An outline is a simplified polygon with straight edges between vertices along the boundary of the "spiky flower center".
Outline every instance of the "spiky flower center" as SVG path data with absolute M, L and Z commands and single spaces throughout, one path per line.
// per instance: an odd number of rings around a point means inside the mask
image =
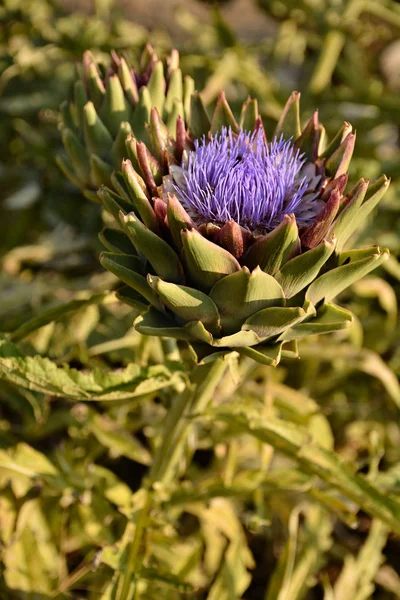
M 286 140 L 282 137 L 274 139 L 268 144 L 262 131 L 233 133 L 231 129 L 224 128 L 218 134 L 195 141 L 195 147 L 183 161 L 179 178 L 175 178 L 175 192 L 184 207 L 197 222 L 211 222 L 223 224 L 232 220 L 252 231 L 261 230 L 269 231 L 282 221 L 285 214 L 294 213 L 300 222 L 307 224 L 315 215 L 315 211 L 310 209 L 308 198 L 305 206 L 301 207 L 308 188 L 309 176 L 304 175 L 305 155 L 295 148 L 291 140 Z

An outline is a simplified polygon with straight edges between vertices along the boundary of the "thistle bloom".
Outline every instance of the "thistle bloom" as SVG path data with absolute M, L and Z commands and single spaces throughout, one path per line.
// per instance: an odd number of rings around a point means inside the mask
M 194 147 L 182 164 L 178 177 L 176 167 L 173 171 L 174 179 L 178 179 L 174 187 L 175 194 L 194 221 L 201 223 L 213 222 L 221 225 L 233 221 L 251 231 L 267 232 L 271 230 L 281 222 L 286 214 L 294 213 L 298 222 L 308 225 L 321 209 L 321 203 L 315 200 L 315 194 L 306 195 L 309 179 L 302 168 L 306 162 L 306 155 L 295 148 L 291 140 L 285 140 L 283 135 L 268 144 L 262 131 L 246 132 L 242 130 L 238 135 L 233 134 L 232 128 L 223 127 L 221 132 L 207 140 L 205 136 L 200 140 L 195 140 Z
M 333 298 L 388 257 L 387 250 L 376 247 L 348 250 L 344 249 L 349 238 L 383 196 L 390 182 L 383 176 L 374 182 L 362 180 L 346 190 L 355 135 L 347 122 L 328 144 L 316 112 L 302 130 L 299 115 L 299 94 L 295 91 L 286 103 L 272 139 L 267 141 L 256 100 L 246 100 L 237 123 L 222 91 L 211 118 L 199 95 L 183 89 L 176 54 L 163 77 L 160 61 L 144 81 L 136 99 L 130 94 L 132 73 L 119 68 L 119 75 L 106 82 L 104 95 L 94 74 L 101 71 L 92 67 L 77 87 L 85 92 L 84 102 L 76 93 L 74 102 L 64 107 L 61 128 L 67 155 L 61 162 L 67 174 L 94 200 L 93 189 L 98 186 L 97 198 L 115 219 L 116 227 L 104 229 L 100 237 L 107 251 L 101 255 L 100 262 L 126 285 L 118 289 L 118 297 L 139 311 L 134 326 L 142 334 L 172 337 L 189 343 L 199 357 L 234 349 L 265 364 L 277 365 L 282 355 L 297 356 L 296 340 L 312 335 L 346 329 L 352 322 L 352 314 L 332 302 Z

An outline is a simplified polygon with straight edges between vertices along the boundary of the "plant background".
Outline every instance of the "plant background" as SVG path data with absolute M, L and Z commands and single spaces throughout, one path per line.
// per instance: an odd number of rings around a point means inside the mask
M 393 257 L 377 272 L 354 285 L 340 299 L 357 317 L 353 329 L 301 343 L 301 361 L 285 360 L 276 370 L 230 356 L 210 407 L 203 414 L 186 413 L 192 430 L 175 474 L 157 488 L 138 554 L 136 597 L 148 599 L 267 600 L 355 600 L 400 598 L 400 385 L 400 330 L 398 320 L 400 224 L 400 4 L 390 0 L 232 0 L 213 8 L 203 2 L 92 2 L 44 0 L 4 0 L 0 8 L 0 331 L 0 598 L 21 600 L 78 599 L 124 600 L 119 583 L 126 569 L 126 544 L 132 535 L 145 500 L 146 479 L 170 409 L 185 394 L 186 377 L 182 360 L 156 339 L 142 337 L 131 329 L 135 311 L 116 302 L 112 292 L 116 280 L 99 266 L 101 209 L 86 200 L 60 173 L 54 159 L 61 146 L 57 124 L 59 103 L 69 94 L 76 62 L 89 47 L 101 58 L 114 48 L 134 62 L 149 39 L 160 54 L 177 45 L 184 72 L 193 76 L 207 103 L 213 103 L 221 87 L 238 107 L 248 94 L 258 97 L 267 126 L 271 131 L 292 88 L 301 91 L 304 121 L 316 107 L 330 134 L 348 119 L 357 130 L 358 138 L 350 176 L 375 178 L 384 172 L 393 179 L 391 187 L 356 242 L 389 246 Z

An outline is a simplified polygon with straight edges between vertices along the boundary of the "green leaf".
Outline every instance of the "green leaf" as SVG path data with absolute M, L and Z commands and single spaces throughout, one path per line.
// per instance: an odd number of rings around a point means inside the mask
M 383 549 L 387 542 L 389 532 L 387 525 L 378 520 L 374 520 L 371 525 L 368 536 L 361 548 L 357 556 L 350 554 L 345 555 L 344 566 L 335 582 L 334 587 L 335 600 L 346 600 L 350 597 L 355 600 L 367 600 L 374 595 L 375 588 L 374 581 L 378 571 L 385 559 Z
M 191 123 L 191 108 L 192 98 L 195 92 L 195 84 L 193 79 L 189 76 L 184 76 L 183 92 L 183 96 L 184 114 L 186 123 Z
M 180 379 L 179 373 L 173 374 L 165 367 L 161 365 L 143 368 L 136 364 L 131 364 L 124 369 L 106 372 L 102 368 L 87 372 L 78 371 L 67 366 L 59 367 L 50 360 L 39 355 L 29 356 L 24 356 L 15 345 L 5 339 L 0 339 L 0 378 L 4 379 L 22 387 L 59 397 L 66 397 L 75 400 L 94 400 L 111 401 L 132 398 L 154 393 L 163 388 L 176 385 Z
M 377 267 L 383 262 L 389 258 L 389 251 L 385 249 L 380 252 L 378 247 L 377 253 L 369 257 L 340 266 L 322 275 L 311 284 L 306 294 L 306 299 L 315 305 L 323 299 L 328 302 L 350 285 Z
M 113 142 L 113 138 L 104 124 L 98 115 L 92 102 L 88 102 L 84 107 L 84 134 L 86 145 L 90 152 L 90 153 L 95 154 L 102 158 L 109 155 Z
M 128 553 L 127 551 L 129 542 L 132 537 L 132 523 L 129 523 L 125 530 L 122 539 L 115 544 L 103 547 L 96 558 L 96 565 L 101 564 L 108 565 L 117 574 L 125 571 L 128 558 Z M 170 585 L 179 589 L 184 593 L 189 593 L 193 592 L 193 588 L 190 584 L 186 583 L 177 575 L 170 571 L 167 572 L 159 568 L 156 569 L 142 565 L 138 579 L 154 581 Z
M 367 191 L 364 201 L 358 211 L 357 216 L 357 222 L 361 223 L 375 207 L 381 199 L 386 192 L 390 184 L 390 180 L 384 174 L 380 178 L 375 181 L 371 182 Z
M 181 230 L 181 235 L 186 266 L 188 275 L 191 281 L 202 290 L 206 292 L 210 290 L 215 283 L 225 276 L 240 270 L 240 266 L 236 259 L 227 251 L 208 240 L 195 230 L 185 230 Z
M 268 585 L 267 592 L 268 600 L 300 600 L 304 598 L 310 586 L 314 585 L 314 577 L 325 561 L 324 555 L 332 545 L 332 519 L 327 511 L 316 505 L 301 507 L 295 507 L 290 515 L 288 525 L 288 539 L 284 548 L 279 557 L 278 564 L 273 573 Z M 300 526 L 300 517 L 302 517 L 302 526 Z
M 269 420 L 254 418 L 250 421 L 243 415 L 221 414 L 214 412 L 212 417 L 232 423 L 242 431 L 273 447 L 299 464 L 301 468 L 311 474 L 316 475 L 330 486 L 338 490 L 348 498 L 357 503 L 365 512 L 382 520 L 391 526 L 394 531 L 400 534 L 400 504 L 394 497 L 382 492 L 371 483 L 362 475 L 354 472 L 354 468 L 345 462 L 342 458 L 332 451 L 320 447 L 314 443 L 310 443 L 308 431 L 297 424 L 293 425 L 282 420 L 270 418 Z
M 160 164 L 164 169 L 167 165 L 166 150 L 172 146 L 172 139 L 170 134 L 168 128 L 161 118 L 156 108 L 152 107 L 150 115 L 150 121 L 148 125 L 148 132 L 151 143 L 151 150 L 154 155 Z
M 173 71 L 170 77 L 168 85 L 168 89 L 167 94 L 165 100 L 164 111 L 167 116 L 169 116 L 173 109 L 174 102 L 177 100 L 182 101 L 183 99 L 183 87 L 182 74 L 181 69 L 178 68 Z M 183 113 L 181 116 L 183 117 Z
M 302 323 L 293 326 L 280 335 L 279 341 L 291 341 L 307 337 L 311 335 L 322 334 L 349 328 L 353 323 L 353 316 L 349 311 L 330 303 L 322 305 L 318 310 L 316 317 Z
M 262 341 L 280 334 L 288 328 L 302 321 L 308 315 L 305 311 L 298 307 L 269 307 L 259 311 L 247 319 L 242 329 L 248 331 L 254 331 Z
M 69 128 L 63 127 L 61 134 L 63 143 L 75 172 L 78 178 L 84 182 L 90 181 L 90 169 L 89 158 L 86 150 L 77 137 Z
M 387 393 L 397 406 L 400 407 L 400 386 L 398 378 L 394 372 L 376 352 L 362 348 L 356 348 L 347 344 L 340 344 L 340 356 L 344 363 L 344 367 L 346 375 L 353 370 L 359 370 L 369 375 L 378 379 L 384 387 Z M 330 344 L 325 342 L 324 344 L 314 343 L 305 344 L 302 348 L 302 357 L 314 360 L 326 361 L 330 364 L 338 358 L 337 344 Z
M 330 157 L 325 160 L 325 169 L 327 174 L 335 179 L 347 172 L 353 154 L 355 143 L 356 135 L 350 132 Z
M 351 124 L 345 121 L 324 151 L 320 156 L 320 158 L 326 158 L 332 155 L 339 147 L 345 138 L 352 132 L 352 128 Z
M 184 229 L 193 229 L 194 224 L 190 217 L 176 197 L 177 196 L 168 193 L 167 210 L 168 225 L 172 235 L 174 243 L 179 250 L 182 248 L 182 244 L 181 231 Z
M 139 441 L 128 433 L 124 428 L 120 426 L 109 417 L 101 415 L 92 411 L 89 415 L 85 424 L 91 432 L 104 447 L 108 448 L 112 457 L 124 456 L 140 464 L 151 465 L 151 455 L 142 445 Z
M 116 294 L 116 298 L 130 306 L 141 313 L 142 313 L 148 310 L 149 306 L 144 297 L 132 288 L 126 285 L 119 288 Z
M 65 99 L 60 105 L 60 120 L 61 128 L 67 128 L 72 131 L 76 128 L 72 118 L 71 109 L 71 104 Z
M 0 471 L 9 471 L 32 479 L 49 476 L 54 478 L 60 475 L 58 470 L 52 462 L 42 453 L 33 448 L 26 443 L 20 442 L 14 448 L 6 450 L 0 450 Z
M 318 274 L 321 268 L 326 262 L 333 252 L 335 247 L 335 242 L 323 241 L 320 245 L 292 259 L 284 265 L 280 271 L 274 276 L 281 285 L 284 291 L 286 298 L 291 298 L 297 294 L 314 280 Z
M 131 71 L 126 61 L 122 56 L 119 60 L 118 72 L 119 76 L 125 95 L 129 102 L 133 108 L 137 103 L 139 98 L 138 91 L 135 79 L 132 75 Z
M 276 367 L 279 363 L 281 359 L 282 349 L 282 343 L 268 344 L 260 344 L 255 347 L 248 347 L 239 349 L 240 354 L 248 357 L 264 365 L 272 366 Z
M 211 134 L 215 134 L 221 131 L 222 127 L 231 127 L 233 132 L 238 133 L 239 131 L 239 126 L 237 123 L 225 96 L 225 94 L 222 90 L 219 94 L 216 106 L 213 114 L 210 129 Z
M 207 344 L 212 344 L 213 338 L 212 334 L 206 329 L 202 322 L 198 321 L 193 321 L 185 324 L 184 329 L 190 333 L 192 339 Z
M 91 171 L 91 179 L 96 186 L 108 185 L 109 187 L 111 184 L 111 176 L 113 172 L 113 167 L 108 163 L 103 160 L 95 154 L 90 154 L 89 160 Z
M 74 84 L 74 90 L 73 88 L 74 96 L 74 103 L 72 107 L 73 114 L 76 128 L 82 130 L 84 127 L 84 110 L 86 103 L 87 105 L 88 100 L 84 84 L 81 80 L 77 80 Z
M 286 139 L 291 138 L 295 140 L 300 137 L 301 133 L 300 116 L 300 93 L 296 91 L 293 91 L 282 111 L 281 116 L 275 130 L 275 136 L 282 134 Z
M 42 327 L 67 315 L 72 314 L 88 306 L 102 303 L 107 296 L 106 292 L 101 294 L 94 294 L 86 298 L 79 298 L 52 307 L 46 310 L 24 323 L 10 335 L 10 341 L 14 342 L 18 342 L 31 333 Z
M 267 273 L 274 275 L 287 260 L 292 252 L 299 246 L 298 231 L 295 217 L 292 213 L 291 215 L 286 215 L 281 223 L 267 235 L 262 237 L 253 243 L 243 258 L 242 262 L 251 269 L 253 269 L 258 266 Z
M 285 301 L 283 291 L 281 287 L 273 277 L 262 271 L 258 267 L 251 272 L 245 267 L 239 271 L 223 278 L 213 286 L 210 292 L 210 297 L 215 303 L 218 308 L 221 318 L 221 324 L 225 333 L 229 334 L 239 330 L 245 320 L 253 314 L 262 309 L 272 306 L 283 306 Z
M 113 74 L 108 79 L 106 86 L 106 91 L 99 114 L 103 122 L 114 137 L 116 136 L 120 128 L 121 122 L 129 120 L 131 110 L 126 100 L 121 84 L 120 80 L 117 74 Z
M 102 252 L 99 259 L 102 266 L 114 274 L 122 281 L 131 287 L 151 304 L 162 311 L 163 309 L 162 305 L 156 293 L 150 287 L 146 279 L 142 274 L 142 264 L 137 256 L 126 255 L 104 252 Z
M 273 398 L 274 404 L 278 406 L 280 415 L 287 416 L 289 421 L 294 422 L 298 422 L 306 425 L 314 415 L 318 413 L 318 404 L 311 398 L 307 395 L 287 385 L 271 381 L 269 384 Z
M 300 149 L 301 151 L 305 153 L 307 157 L 310 161 L 315 162 L 318 156 L 319 128 L 318 116 L 318 112 L 316 110 L 303 130 L 300 137 L 296 140 L 295 147 Z
M 132 133 L 131 124 L 127 121 L 121 121 L 115 140 L 111 149 L 111 155 L 113 159 L 113 163 L 116 168 L 119 169 L 122 161 L 127 155 L 126 139 Z
M 40 499 L 36 498 L 24 502 L 19 511 L 15 537 L 12 543 L 3 549 L 2 554 L 3 571 L 2 575 L 7 591 L 6 597 L 11 598 L 17 595 L 21 598 L 34 598 L 38 600 L 48 600 L 55 591 L 57 584 L 57 573 L 65 572 L 66 566 L 58 550 L 58 541 L 52 530 L 45 511 L 41 504 Z
M 119 253 L 127 255 L 135 255 L 135 249 L 126 234 L 120 230 L 115 229 L 106 227 L 99 234 L 99 239 L 106 249 L 114 253 Z
M 195 91 L 191 97 L 190 113 L 189 128 L 190 136 L 194 139 L 198 139 L 205 135 L 210 131 L 211 123 L 205 107 L 200 95 Z
M 183 102 L 180 100 L 175 99 L 172 105 L 172 108 L 167 120 L 166 125 L 168 130 L 172 136 L 176 136 L 177 121 L 178 117 L 183 118 L 184 113 L 184 109 Z
M 122 163 L 122 172 L 124 179 L 131 201 L 141 218 L 144 224 L 152 231 L 156 232 L 158 230 L 155 213 L 145 192 L 146 187 L 143 181 L 133 167 L 130 160 L 124 160 Z
M 194 321 L 200 321 L 212 332 L 217 332 L 219 328 L 219 318 L 218 309 L 210 297 L 198 290 L 185 286 L 181 286 L 171 283 L 165 282 L 160 278 L 149 275 L 148 280 L 151 287 L 159 296 L 163 304 L 180 318 L 187 322 Z
M 125 214 L 132 210 L 133 206 L 123 198 L 105 186 L 103 184 L 96 193 L 102 202 L 106 210 L 114 217 L 117 222 L 119 222 L 119 215 L 122 210 Z
M 336 251 L 339 253 L 350 236 L 359 225 L 358 212 L 366 194 L 368 188 L 369 182 L 361 179 L 356 186 L 354 193 L 348 200 L 348 202 L 336 218 L 330 229 L 330 235 L 335 235 L 337 239 L 337 246 Z
M 74 168 L 69 158 L 70 157 L 65 156 L 57 155 L 55 159 L 58 166 L 64 175 L 75 185 L 80 189 L 82 185 L 82 181 L 75 172 Z
M 100 107 L 104 99 L 106 92 L 103 81 L 100 74 L 97 64 L 95 62 L 93 55 L 88 51 L 84 53 L 84 62 L 89 61 L 89 64 L 85 70 L 87 84 L 89 91 L 89 95 L 91 99 L 95 105 L 97 110 Z
M 380 248 L 377 246 L 373 246 L 369 247 L 360 248 L 346 251 L 339 252 L 337 258 L 338 266 L 340 266 L 355 262 L 366 258 L 370 258 L 375 255 L 380 253 Z
M 253 131 L 258 117 L 258 104 L 257 99 L 251 99 L 249 96 L 246 101 L 243 103 L 241 111 L 240 120 L 239 124 L 242 129 L 246 131 Z
M 151 231 L 140 222 L 132 212 L 125 216 L 121 211 L 120 218 L 123 228 L 137 250 L 143 253 L 156 272 L 162 279 L 175 283 L 183 283 L 184 277 L 182 265 L 175 251 L 161 238 Z
M 145 85 L 139 89 L 139 101 L 136 107 L 132 118 L 131 119 L 132 131 L 135 132 L 135 138 L 139 141 L 147 141 L 147 135 L 145 127 L 145 124 L 149 122 L 150 117 L 150 113 L 152 106 L 152 101 L 149 90 Z
M 118 170 L 114 170 L 111 176 L 111 180 L 112 188 L 117 194 L 119 196 L 124 200 L 130 205 L 132 204 L 131 198 L 128 192 L 124 177 L 123 176 L 122 171 Z M 122 164 L 122 161 L 119 162 L 119 168 Z
M 342 250 L 347 241 L 354 231 L 361 226 L 363 222 L 369 214 L 377 205 L 387 190 L 390 184 L 390 180 L 384 175 L 372 183 L 368 186 L 367 182 L 360 186 L 351 198 L 349 202 L 339 214 L 332 226 L 332 230 L 338 238 L 337 252 Z
M 155 64 L 147 86 L 148 91 L 151 99 L 151 106 L 156 108 L 160 114 L 162 114 L 164 105 L 165 97 L 165 91 L 164 69 L 162 61 L 158 60 Z
M 230 335 L 214 340 L 212 345 L 215 347 L 227 347 L 233 348 L 250 347 L 259 344 L 261 341 L 260 337 L 253 331 L 248 331 L 242 330 Z
M 151 336 L 159 336 L 169 337 L 186 341 L 191 341 L 193 338 L 188 330 L 178 325 L 171 319 L 167 315 L 163 314 L 151 307 L 145 314 L 138 316 L 134 323 L 135 328 L 140 334 Z

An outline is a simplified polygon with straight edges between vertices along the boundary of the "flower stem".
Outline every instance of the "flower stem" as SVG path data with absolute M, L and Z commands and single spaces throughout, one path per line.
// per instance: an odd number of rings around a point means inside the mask
M 177 423 L 172 435 L 167 444 L 162 455 L 163 459 L 160 470 L 157 474 L 157 481 L 165 485 L 172 481 L 182 456 L 188 435 L 190 431 L 191 423 L 188 419 L 189 413 L 198 414 L 204 411 L 212 397 L 227 367 L 227 361 L 222 358 L 217 358 L 210 366 L 202 381 L 199 384 L 192 395 L 191 401 L 186 404 L 182 413 L 182 417 Z
M 191 380 L 186 389 L 173 400 L 163 427 L 164 433 L 162 441 L 156 451 L 146 486 L 146 498 L 137 520 L 134 537 L 127 550 L 128 556 L 125 571 L 120 574 L 121 591 L 117 600 L 132 600 L 135 596 L 136 585 L 132 585 L 133 580 L 137 579 L 144 556 L 141 548 L 144 535 L 149 519 L 155 493 L 155 484 L 166 485 L 172 481 L 175 475 L 184 451 L 191 424 L 187 417 L 191 413 L 197 414 L 203 412 L 211 399 L 228 365 L 228 361 L 224 358 L 218 358 L 210 364 L 195 367 L 191 375 Z
M 176 361 L 180 361 L 180 355 L 176 340 L 171 338 L 161 338 L 161 344 L 166 360 Z

